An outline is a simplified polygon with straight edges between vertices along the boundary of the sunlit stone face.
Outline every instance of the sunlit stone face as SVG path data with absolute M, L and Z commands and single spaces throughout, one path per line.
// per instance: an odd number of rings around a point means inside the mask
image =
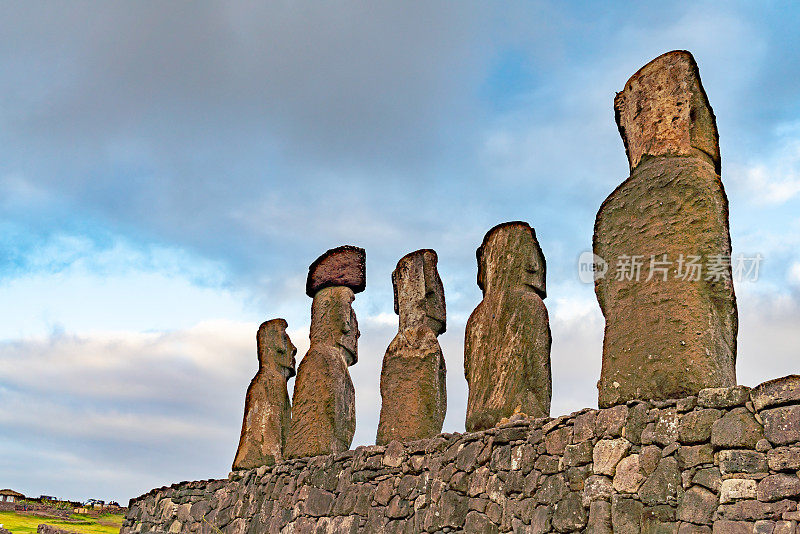
M 546 270 L 544 256 L 532 230 L 526 223 L 516 222 L 499 226 L 489 233 L 477 252 L 479 272 L 478 283 L 485 293 L 501 288 L 525 288 L 534 290 L 543 297 L 546 295 Z
M 408 254 L 399 261 L 395 270 L 392 275 L 395 300 L 395 311 L 400 317 L 400 329 L 424 324 L 430 328 L 438 335 L 444 332 L 446 328 L 446 309 L 443 285 L 437 270 L 437 254 L 432 250 L 425 249 Z
M 340 347 L 344 352 L 344 357 L 348 365 L 352 365 L 357 362 L 357 341 L 360 336 L 356 314 L 352 307 L 354 299 L 354 293 L 350 288 L 339 286 L 323 288 L 316 293 L 312 306 L 312 316 L 310 338 L 313 343 Z
M 275 319 L 266 322 L 261 325 L 258 331 L 257 338 L 257 343 L 260 362 L 262 366 L 277 366 L 286 377 L 294 376 L 296 365 L 295 356 L 297 351 L 286 331 L 287 325 L 286 321 L 282 319 Z

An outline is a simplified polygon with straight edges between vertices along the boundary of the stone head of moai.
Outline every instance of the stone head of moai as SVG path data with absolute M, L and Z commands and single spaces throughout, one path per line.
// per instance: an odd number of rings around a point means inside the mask
M 497 225 L 486 234 L 482 244 L 476 251 L 478 267 L 477 283 L 485 295 L 496 289 L 526 289 L 534 291 L 542 298 L 546 298 L 546 265 L 544 256 L 536 237 L 535 231 L 527 222 L 514 221 Z
M 616 120 L 632 170 L 647 156 L 678 155 L 699 157 L 708 161 L 720 172 L 719 138 L 714 114 L 700 79 L 698 66 L 690 52 L 679 50 L 663 54 L 640 69 L 627 82 L 623 90 L 616 95 L 614 105 Z
M 357 340 L 360 335 L 356 316 L 352 306 L 354 294 L 363 291 L 366 286 L 366 254 L 363 248 L 346 245 L 329 250 L 312 263 L 309 269 L 306 287 L 307 294 L 313 298 L 310 334 L 311 343 L 338 347 L 342 349 L 347 366 L 357 363 Z
M 392 281 L 394 293 L 394 312 L 399 315 L 400 329 L 426 324 L 437 336 L 446 331 L 446 309 L 443 285 L 437 269 L 438 258 L 436 252 L 430 249 L 424 249 L 408 254 L 399 260 L 396 268 L 392 274 Z
M 342 286 L 325 287 L 317 292 L 312 303 L 312 315 L 310 331 L 310 341 L 312 345 L 317 344 L 337 347 L 343 350 L 343 355 L 348 366 L 357 363 L 357 341 L 360 336 L 357 319 L 352 306 L 354 295 L 352 289 Z
M 284 319 L 274 319 L 261 324 L 257 333 L 257 350 L 260 370 L 264 369 L 277 371 L 288 379 L 295 375 L 296 364 L 295 357 L 298 350 L 291 341 L 286 331 L 288 324 Z

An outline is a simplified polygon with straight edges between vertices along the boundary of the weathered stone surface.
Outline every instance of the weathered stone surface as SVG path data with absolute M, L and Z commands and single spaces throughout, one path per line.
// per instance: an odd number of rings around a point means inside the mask
M 631 448 L 631 443 L 627 440 L 623 438 L 612 439 L 606 439 L 598 441 L 594 448 L 593 455 L 593 474 L 613 476 L 615 474 L 617 465 Z
M 475 511 L 471 511 L 467 514 L 464 526 L 464 532 L 470 534 L 491 534 L 499 532 L 499 526 L 491 522 L 485 514 Z
M 572 434 L 572 429 L 568 427 L 562 427 L 553 430 L 547 433 L 544 440 L 545 442 L 545 447 L 547 454 L 554 455 L 559 455 L 563 454 L 568 443 L 570 443 Z
M 796 471 L 800 469 L 800 447 L 778 447 L 767 452 L 767 461 L 770 469 L 776 471 Z
M 588 518 L 587 513 L 581 503 L 581 497 L 577 492 L 572 492 L 554 506 L 554 511 L 552 519 L 552 524 L 555 529 L 561 532 L 570 532 L 579 530 L 586 525 Z
M 705 409 L 690 412 L 683 416 L 679 424 L 679 438 L 682 443 L 689 444 L 707 442 L 711 434 L 711 429 L 714 422 L 721 417 L 722 413 L 718 410 L 714 409 Z
M 696 525 L 689 523 L 681 523 L 678 530 L 678 534 L 712 534 L 712 530 L 710 527 L 703 525 Z
M 309 349 L 299 366 L 293 394 L 292 419 L 285 450 L 286 458 L 295 458 L 342 452 L 349 449 L 355 430 L 355 392 L 347 367 L 357 362 L 358 323 L 351 305 L 354 298 L 353 291 L 348 287 L 334 286 L 322 289 L 315 294 L 312 306 Z
M 800 406 L 783 406 L 762 411 L 760 415 L 764 422 L 764 433 L 766 438 L 772 443 L 776 445 L 784 445 L 797 442 L 800 442 Z
M 769 502 L 797 496 L 800 495 L 800 478 L 795 475 L 790 475 L 781 473 L 768 476 L 758 482 L 757 489 L 757 497 L 759 501 Z
M 595 501 L 591 503 L 589 510 L 588 525 L 588 532 L 594 534 L 613 534 L 611 512 L 611 504 L 606 501 Z
M 641 532 L 645 534 L 676 534 L 678 529 L 678 524 L 675 520 L 675 511 L 673 507 L 666 505 L 659 505 L 650 507 L 644 509 L 642 516 Z
M 753 388 L 750 394 L 755 409 L 759 411 L 769 407 L 792 403 L 800 403 L 800 375 L 795 374 L 767 381 Z
M 399 316 L 399 331 L 389 346 L 384 357 L 380 383 L 382 402 L 377 437 L 377 444 L 385 444 L 392 440 L 409 441 L 432 437 L 440 433 L 446 412 L 446 376 L 445 361 L 437 337 L 446 330 L 446 313 L 444 291 L 437 269 L 437 254 L 432 250 L 425 249 L 409 254 L 400 259 L 392 276 L 395 299 L 395 311 Z
M 582 502 L 584 506 L 588 506 L 592 502 L 596 500 L 609 500 L 614 493 L 614 491 L 611 479 L 605 476 L 593 475 L 587 478 L 584 485 Z
M 627 427 L 625 427 L 629 412 L 628 407 L 624 405 L 620 405 L 610 408 L 602 409 L 597 412 L 595 427 L 598 437 L 618 437 L 622 436 Z
M 632 172 L 646 156 L 690 156 L 707 161 L 719 170 L 720 161 L 717 129 L 714 115 L 700 80 L 697 64 L 688 51 L 672 51 L 658 57 L 643 67 L 630 78 L 622 91 L 615 96 L 614 107 L 618 125 L 624 144 Z
M 549 416 L 551 393 L 550 348 L 551 338 L 547 311 L 542 299 L 546 296 L 545 285 L 545 261 L 533 229 L 525 222 L 511 222 L 496 226 L 487 233 L 477 253 L 478 265 L 478 284 L 483 292 L 483 299 L 470 316 L 466 326 L 464 355 L 465 373 L 469 388 L 466 424 L 467 431 L 475 431 L 492 427 L 503 418 L 519 412 L 535 417 Z
M 721 520 L 714 522 L 713 534 L 753 534 L 753 525 L 748 522 Z
M 696 394 L 704 388 L 735 386 L 737 315 L 730 266 L 722 266 L 718 279 L 688 273 L 686 260 L 691 257 L 708 258 L 731 255 L 727 201 L 718 172 L 719 155 L 714 117 L 699 78 L 696 64 L 688 52 L 670 52 L 650 62 L 632 77 L 615 100 L 619 128 L 629 156 L 632 175 L 606 199 L 596 217 L 593 252 L 609 263 L 609 272 L 594 285 L 606 321 L 601 376 L 598 386 L 600 407 L 610 406 L 634 399 L 674 399 Z M 670 262 L 659 271 L 649 269 L 651 259 Z M 633 261 L 641 261 L 641 275 L 637 281 Z M 663 122 L 651 123 L 655 118 L 663 118 Z
M 679 421 L 680 417 L 675 408 L 669 408 L 660 411 L 653 430 L 653 442 L 663 446 L 667 445 L 678 440 L 679 430 Z
M 722 476 L 733 473 L 754 473 L 765 472 L 767 468 L 766 454 L 755 451 L 740 449 L 735 449 L 733 450 L 723 450 L 718 453 L 718 462 Z
M 694 484 L 697 484 L 706 488 L 714 492 L 718 492 L 721 486 L 721 474 L 718 468 L 714 467 L 707 467 L 709 468 L 698 469 L 690 481 Z
M 752 499 L 756 498 L 756 481 L 751 479 L 727 479 L 722 481 L 720 492 L 720 503 L 726 503 L 743 499 Z
M 750 388 L 746 386 L 739 385 L 730 387 L 708 388 L 701 390 L 698 394 L 698 405 L 709 408 L 729 408 L 739 406 L 744 406 L 750 398 Z
M 716 509 L 717 503 L 717 496 L 713 493 L 702 487 L 698 486 L 692 486 L 685 494 L 678 508 L 678 517 L 680 520 L 697 524 L 711 524 L 713 515 Z
M 262 323 L 256 335 L 259 367 L 247 390 L 245 401 L 244 414 L 239 444 L 233 463 L 233 469 L 248 469 L 270 464 L 283 459 L 283 449 L 289 428 L 291 408 L 287 388 L 287 380 L 295 374 L 295 359 L 296 349 L 286 332 L 287 324 L 284 319 L 276 319 Z
M 651 506 L 671 502 L 676 502 L 678 493 L 681 489 L 681 479 L 676 459 L 672 457 L 666 457 L 661 460 L 656 468 L 639 489 L 639 497 L 643 503 Z
M 366 286 L 366 254 L 364 249 L 349 245 L 344 245 L 327 251 L 313 262 L 309 268 L 306 286 L 306 292 L 308 296 L 313 298 L 319 290 L 327 287 L 338 286 L 348 287 L 355 293 L 362 292 Z
M 640 534 L 640 529 L 642 517 L 643 507 L 641 503 L 631 498 L 624 498 L 616 494 L 612 499 L 611 504 L 613 534 Z
M 750 521 L 766 519 L 780 519 L 782 514 L 788 511 L 796 508 L 797 504 L 789 500 L 785 499 L 777 502 L 763 502 L 756 500 L 744 500 L 738 501 L 732 504 L 721 505 L 718 510 L 718 515 L 728 520 L 741 521 Z
M 616 467 L 616 472 L 613 479 L 613 486 L 616 491 L 620 493 L 636 493 L 646 478 L 640 469 L 639 454 L 633 454 L 622 459 Z
M 755 448 L 756 443 L 764 437 L 764 428 L 755 420 L 754 415 L 744 408 L 735 408 L 713 423 L 712 427 L 711 440 L 712 444 L 717 447 L 734 448 Z
M 593 438 L 595 434 L 596 412 L 592 410 L 578 415 L 575 419 L 573 427 L 573 443 L 579 443 Z

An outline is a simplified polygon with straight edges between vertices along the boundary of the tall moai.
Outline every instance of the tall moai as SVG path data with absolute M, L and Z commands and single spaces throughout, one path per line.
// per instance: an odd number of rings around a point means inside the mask
M 545 259 L 533 229 L 525 222 L 515 221 L 501 224 L 489 230 L 477 251 L 478 273 L 477 283 L 483 292 L 483 299 L 473 312 L 466 325 L 464 363 L 469 390 L 466 423 L 466 431 L 476 431 L 492 427 L 504 418 L 520 412 L 535 417 L 548 416 L 551 402 L 551 373 L 550 358 L 551 336 L 547 310 L 543 301 L 546 296 L 546 270 Z
M 306 290 L 312 301 L 309 349 L 298 367 L 293 396 L 291 424 L 284 457 L 294 458 L 336 453 L 349 450 L 355 431 L 355 390 L 347 367 L 357 362 L 358 323 L 352 305 L 354 294 L 364 290 L 366 282 L 366 255 L 363 249 L 351 246 L 343 246 L 328 251 L 315 261 L 309 268 Z
M 399 326 L 398 333 L 388 347 L 383 360 L 380 383 L 382 402 L 376 443 L 380 445 L 396 440 L 403 442 L 432 437 L 440 433 L 446 412 L 446 370 L 444 357 L 436 337 L 446 330 L 446 308 L 443 284 L 437 270 L 437 254 L 434 250 L 424 249 L 410 253 L 399 260 L 392 274 L 395 313 L 399 315 Z
M 295 375 L 295 356 L 297 351 L 286 332 L 287 322 L 283 319 L 274 319 L 263 323 L 259 328 L 256 336 L 259 367 L 247 390 L 245 401 L 244 414 L 239 444 L 233 464 L 233 470 L 254 468 L 264 465 L 270 465 L 283 458 L 283 451 L 290 424 L 290 403 L 287 388 L 287 380 Z
M 601 408 L 636 399 L 662 399 L 688 397 L 703 388 L 735 385 L 737 310 L 731 275 L 728 204 L 720 176 L 720 155 L 715 117 L 699 77 L 698 66 L 689 51 L 672 51 L 653 60 L 634 74 L 614 100 L 616 119 L 630 165 L 630 176 L 603 202 L 596 219 L 593 243 L 594 253 L 608 263 L 607 275 L 594 281 L 596 294 L 606 322 L 601 375 L 598 385 Z

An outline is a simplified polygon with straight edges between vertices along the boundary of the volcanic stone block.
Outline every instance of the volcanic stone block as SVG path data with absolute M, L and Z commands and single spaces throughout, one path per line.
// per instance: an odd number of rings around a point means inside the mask
M 757 386 L 750 392 L 753 403 L 756 410 L 761 410 L 768 407 L 792 403 L 800 403 L 800 375 L 790 375 L 775 379 L 765 382 Z
M 501 224 L 489 230 L 477 251 L 478 269 L 478 284 L 483 292 L 483 299 L 473 312 L 466 325 L 464 362 L 469 391 L 466 424 L 467 431 L 477 431 L 492 427 L 502 419 L 519 412 L 535 417 L 549 416 L 551 396 L 551 375 L 550 358 L 551 336 L 547 311 L 543 301 L 546 295 L 545 280 L 545 260 L 533 230 L 527 223 L 518 221 Z
M 766 439 L 776 445 L 784 445 L 792 443 L 800 442 L 800 406 L 789 405 L 781 407 L 764 410 L 760 414 L 764 422 L 764 432 Z
M 366 285 L 366 254 L 364 249 L 349 245 L 344 245 L 327 251 L 310 265 L 307 279 L 306 290 L 307 295 L 313 298 L 318 291 L 326 287 L 337 286 L 349 287 L 355 293 L 363 292 Z
M 730 387 L 735 385 L 736 338 L 738 319 L 730 265 L 731 248 L 728 219 L 728 203 L 720 177 L 720 160 L 715 119 L 699 77 L 697 65 L 689 52 L 675 51 L 660 56 L 635 73 L 615 99 L 617 123 L 626 149 L 632 174 L 604 202 L 597 215 L 593 243 L 594 253 L 609 263 L 608 273 L 595 281 L 596 294 L 606 322 L 601 377 L 598 383 L 600 407 L 607 407 L 634 399 L 667 399 L 691 396 L 708 387 Z
M 273 319 L 262 324 L 257 331 L 257 351 L 259 362 L 259 367 L 247 390 L 243 421 L 238 449 L 233 464 L 233 470 L 254 468 L 263 465 L 269 465 L 281 460 L 290 422 L 290 403 L 287 388 L 287 380 L 295 374 L 295 355 L 297 351 L 286 332 L 287 324 L 284 319 Z
M 445 361 L 437 337 L 446 330 L 446 310 L 443 285 L 437 270 L 437 256 L 434 250 L 424 249 L 409 254 L 400 259 L 392 275 L 394 291 L 395 311 L 399 316 L 399 331 L 389 346 L 384 357 L 380 384 L 382 403 L 377 438 L 377 444 L 386 444 L 393 440 L 409 441 L 431 437 L 440 434 L 446 411 L 446 374 Z
M 354 299 L 354 293 L 349 287 L 334 286 L 321 289 L 315 294 L 312 306 L 309 349 L 299 366 L 294 389 L 292 419 L 285 450 L 285 457 L 294 458 L 342 452 L 349 449 L 355 430 L 355 393 L 348 367 L 357 361 L 358 324 L 351 304 Z
M 758 441 L 764 437 L 764 429 L 746 408 L 735 408 L 716 421 L 712 424 L 711 443 L 718 448 L 746 448 L 753 449 Z

